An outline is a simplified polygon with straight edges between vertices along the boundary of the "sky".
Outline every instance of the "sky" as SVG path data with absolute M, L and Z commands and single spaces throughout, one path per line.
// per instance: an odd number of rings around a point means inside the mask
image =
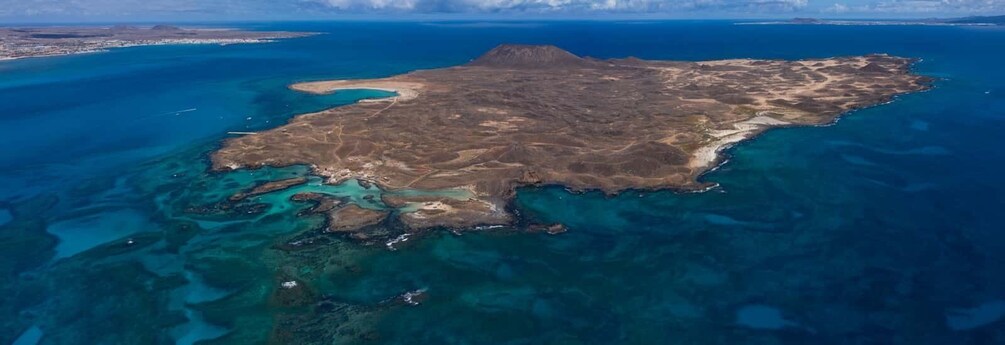
M 723 19 L 813 17 L 820 18 L 923 18 L 1005 14 L 1005 0 L 0 0 L 0 23 L 45 22 L 89 22 L 112 21 L 130 22 L 151 21 L 275 20 L 400 19 L 601 19 L 612 18 Z

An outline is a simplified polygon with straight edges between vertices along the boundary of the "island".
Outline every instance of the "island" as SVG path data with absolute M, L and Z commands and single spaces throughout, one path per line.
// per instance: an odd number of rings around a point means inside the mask
M 857 19 L 824 19 L 800 17 L 785 21 L 773 21 L 741 22 L 735 23 L 742 25 L 758 24 L 775 25 L 836 25 L 859 26 L 879 26 L 902 25 L 945 26 L 1000 26 L 1005 25 L 1005 15 L 1000 16 L 975 16 L 955 18 L 934 18 L 912 19 L 895 19 L 879 20 Z
M 166 25 L 158 25 L 147 28 L 120 25 L 109 27 L 46 27 L 0 28 L 0 60 L 100 52 L 115 48 L 152 45 L 181 44 L 230 44 L 270 42 L 277 39 L 301 37 L 311 33 L 250 31 L 226 29 L 189 29 Z
M 443 228 L 460 229 L 510 224 L 515 220 L 509 204 L 519 186 L 560 185 L 574 191 L 597 190 L 612 194 L 632 189 L 699 190 L 710 186 L 697 178 L 721 162 L 722 149 L 776 127 L 826 125 L 845 112 L 890 101 L 896 95 L 928 89 L 932 79 L 911 73 L 912 59 L 879 54 L 794 61 L 742 59 L 697 62 L 644 60 L 632 57 L 606 60 L 582 57 L 553 46 L 501 45 L 462 66 L 417 71 L 381 79 L 304 82 L 290 88 L 319 95 L 349 89 L 376 89 L 396 92 L 396 97 L 360 102 L 315 113 L 299 115 L 281 127 L 227 139 L 210 157 L 215 171 L 276 166 L 306 165 L 332 185 L 355 179 L 386 190 L 382 202 L 399 212 L 364 212 L 355 208 L 335 212 L 350 216 L 359 214 L 359 220 L 340 220 L 338 231 L 375 224 L 383 216 L 412 229 Z M 464 190 L 449 197 L 405 191 L 432 191 Z

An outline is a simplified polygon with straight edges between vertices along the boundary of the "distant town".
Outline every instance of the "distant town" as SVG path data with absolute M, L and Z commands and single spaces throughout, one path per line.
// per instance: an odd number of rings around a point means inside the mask
M 176 44 L 235 44 L 268 42 L 273 40 L 306 36 L 310 33 L 286 32 L 266 32 L 223 29 L 188 29 L 164 25 L 143 28 L 132 26 L 92 27 L 41 27 L 19 28 L 0 28 L 0 60 L 100 52 L 110 49 L 135 46 Z

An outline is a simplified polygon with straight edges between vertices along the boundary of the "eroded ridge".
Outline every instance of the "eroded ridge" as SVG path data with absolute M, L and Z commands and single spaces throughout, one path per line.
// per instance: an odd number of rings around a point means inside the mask
M 443 226 L 456 227 L 509 223 L 511 219 L 504 206 L 519 185 L 559 184 L 575 190 L 598 189 L 612 194 L 626 189 L 701 188 L 695 177 L 717 164 L 719 149 L 773 127 L 826 124 L 848 110 L 884 103 L 896 95 L 926 89 L 930 79 L 910 73 L 911 59 L 880 55 L 792 61 L 746 59 L 697 62 L 651 61 L 632 58 L 601 60 L 579 57 L 553 46 L 502 45 L 464 66 L 418 71 L 383 79 L 302 83 L 291 87 L 305 92 L 326 93 L 342 89 L 369 88 L 397 91 L 399 97 L 359 103 L 296 117 L 283 127 L 228 140 L 212 157 L 215 170 L 307 164 L 333 184 L 353 178 L 370 181 L 387 190 L 465 188 L 473 195 L 467 200 L 396 197 L 390 204 L 417 205 L 399 217 L 412 228 Z

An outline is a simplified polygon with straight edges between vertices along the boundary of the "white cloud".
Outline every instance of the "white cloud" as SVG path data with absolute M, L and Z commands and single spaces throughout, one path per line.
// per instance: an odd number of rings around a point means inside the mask
M 841 3 L 834 3 L 833 5 L 824 9 L 823 12 L 834 13 L 845 13 L 849 12 L 850 8 L 846 5 Z
M 263 12 L 273 8 L 281 7 L 282 1 L 268 1 L 217 0 L 211 1 L 189 0 L 0 0 L 0 16 L 5 17 L 57 15 L 80 17 L 102 16 L 109 17 L 150 16 L 188 14 L 222 15 L 231 14 L 239 14 Z M 285 8 L 291 8 L 288 3 Z
M 989 15 L 1005 12 L 1005 0 L 880 0 L 878 1 L 853 6 L 837 3 L 830 7 L 824 9 L 824 12 L 837 13 L 876 13 L 928 15 L 934 16 Z
M 345 10 L 358 10 L 362 9 L 369 10 L 384 10 L 388 9 L 407 10 L 414 9 L 416 1 L 412 0 L 319 0 L 320 3 L 334 9 Z
M 389 10 L 411 11 L 427 13 L 506 12 L 610 12 L 645 13 L 656 13 L 687 10 L 703 10 L 707 11 L 724 10 L 760 10 L 799 9 L 807 6 L 807 0 L 635 0 L 312 0 L 317 3 L 334 10 L 346 11 Z

